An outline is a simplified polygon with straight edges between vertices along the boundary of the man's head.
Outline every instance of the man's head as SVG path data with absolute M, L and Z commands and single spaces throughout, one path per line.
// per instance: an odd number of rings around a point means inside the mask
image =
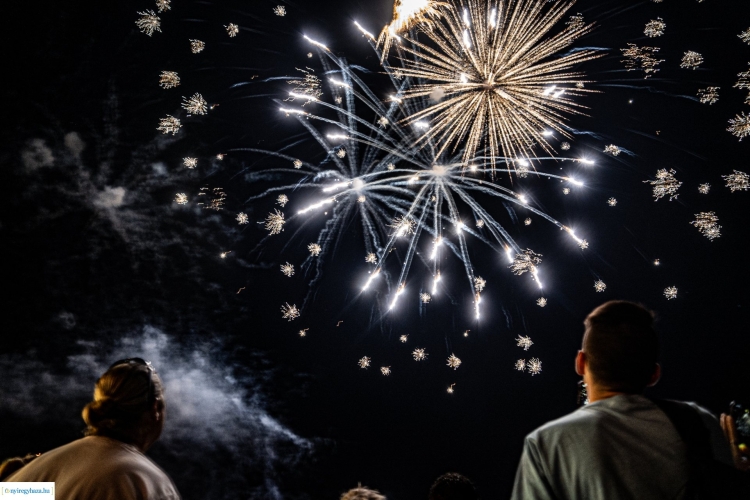
M 352 489 L 348 491 L 342 495 L 340 500 L 386 500 L 386 497 L 380 494 L 378 491 L 367 488 L 360 485 L 356 488 Z
M 657 382 L 659 374 L 659 366 L 657 362 L 659 354 L 659 345 L 657 335 L 653 327 L 654 316 L 652 312 L 638 304 L 626 301 L 609 301 L 594 309 L 584 321 L 585 329 L 582 350 L 578 357 L 576 367 L 579 374 L 587 371 L 593 383 L 608 391 L 635 394 L 640 393 L 647 387 Z
M 474 500 L 478 499 L 478 494 L 472 482 L 466 477 L 458 473 L 446 473 L 439 477 L 432 486 L 429 493 L 429 500 Z

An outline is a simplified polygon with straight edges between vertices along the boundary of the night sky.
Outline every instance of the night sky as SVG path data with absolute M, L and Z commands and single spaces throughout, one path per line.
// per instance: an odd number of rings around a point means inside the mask
M 260 181 L 248 174 L 279 161 L 242 148 L 283 149 L 312 163 L 324 157 L 301 126 L 277 111 L 289 88 L 284 77 L 300 76 L 296 68 L 323 69 L 303 35 L 319 40 L 358 67 L 375 93 L 384 92 L 376 55 L 352 23 L 355 19 L 374 33 L 391 20 L 390 0 L 210 1 L 172 0 L 172 10 L 161 15 L 163 32 L 149 37 L 136 30 L 137 10 L 154 9 L 153 2 L 84 2 L 26 2 L 13 12 L 3 32 L 5 100 L 0 154 L 3 335 L 0 353 L 0 458 L 48 450 L 81 436 L 80 414 L 98 376 L 113 360 L 137 355 L 152 360 L 166 383 L 168 412 L 166 433 L 149 454 L 173 477 L 184 498 L 333 498 L 360 482 L 396 499 L 425 498 L 431 482 L 443 472 L 459 471 L 474 479 L 484 499 L 508 497 L 526 433 L 575 409 L 577 377 L 572 367 L 586 313 L 607 299 L 637 300 L 656 311 L 662 343 L 663 378 L 649 395 L 696 401 L 718 414 L 734 399 L 750 400 L 747 265 L 749 191 L 729 192 L 720 176 L 748 169 L 748 144 L 727 133 L 728 120 L 747 109 L 746 91 L 734 88 L 738 73 L 748 70 L 750 47 L 736 36 L 750 27 L 750 3 L 713 0 L 615 1 L 581 0 L 570 10 L 598 26 L 574 46 L 599 48 L 605 56 L 582 65 L 597 93 L 581 98 L 588 115 L 571 118 L 573 153 L 596 159 L 596 166 L 559 165 L 587 183 L 566 196 L 557 182 L 540 180 L 530 186 L 538 206 L 587 237 L 592 246 L 583 253 L 552 225 L 512 223 L 501 202 L 481 200 L 523 244 L 544 256 L 546 308 L 534 304 L 539 295 L 528 275 L 513 277 L 504 261 L 478 240 L 469 244 L 473 265 L 487 281 L 482 320 L 473 319 L 472 296 L 456 256 L 445 254 L 443 271 L 451 284 L 444 299 L 421 307 L 414 292 L 393 315 L 381 315 L 377 296 L 358 293 L 366 269 L 360 225 L 348 224 L 338 247 L 323 259 L 323 277 L 308 289 L 309 275 L 281 276 L 279 264 L 301 262 L 320 225 L 288 225 L 284 233 L 268 241 L 260 221 L 274 208 L 273 197 L 246 201 L 281 181 L 273 176 Z M 165 114 L 181 114 L 180 100 L 196 91 L 217 107 L 205 117 L 186 118 L 178 136 L 163 136 L 154 129 Z M 625 71 L 620 50 L 628 43 L 660 47 L 661 70 L 652 77 Z M 175 193 L 186 192 L 192 200 L 202 187 L 223 189 L 227 197 L 220 212 L 174 204 Z M 683 184 L 675 201 L 653 199 L 648 183 L 661 168 L 674 169 Z M 689 224 L 698 212 L 716 211 L 723 235 L 711 242 Z M 537 377 L 513 370 L 516 359 L 540 357 L 544 369 Z M 178 89 L 162 90 L 157 84 L 161 70 L 177 70 L 183 81 Z M 300 304 L 310 297 L 300 319 L 283 321 L 278 307 L 285 302 Z M 698 70 L 680 69 L 679 60 L 690 49 L 706 58 Z M 663 37 L 644 37 L 645 23 L 659 16 L 667 25 Z M 721 87 L 718 104 L 700 104 L 695 93 L 709 86 Z M 429 360 L 417 363 L 409 355 L 416 346 L 427 348 Z M 515 344 L 517 335 L 529 335 L 535 344 L 526 352 Z M 207 42 L 203 54 L 190 54 L 191 37 Z M 230 39 L 222 27 L 232 21 L 240 26 L 239 36 Z M 452 352 L 464 362 L 455 372 L 444 364 Z M 610 143 L 627 150 L 616 158 L 601 152 Z M 366 355 L 374 359 L 372 368 L 361 371 L 356 361 Z M 199 157 L 197 170 L 182 167 L 184 156 Z M 413 281 L 425 280 L 429 272 L 415 263 Z M 242 210 L 253 223 L 240 227 L 233 218 Z M 678 297 L 668 302 L 662 291 L 676 285 Z M 604 294 L 593 291 L 598 278 L 608 283 Z M 287 6 L 285 18 L 272 13 L 277 4 Z M 703 182 L 713 186 L 708 196 L 697 192 Z M 391 366 L 393 375 L 383 378 L 378 367 Z

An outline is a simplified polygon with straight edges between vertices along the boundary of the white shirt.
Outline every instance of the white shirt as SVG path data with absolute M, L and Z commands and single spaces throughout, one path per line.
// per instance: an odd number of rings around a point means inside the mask
M 180 496 L 174 484 L 167 474 L 136 447 L 111 438 L 99 436 L 89 436 L 52 450 L 43 454 L 6 479 L 6 481 L 25 482 L 55 482 L 56 498 L 61 500 L 179 500 Z

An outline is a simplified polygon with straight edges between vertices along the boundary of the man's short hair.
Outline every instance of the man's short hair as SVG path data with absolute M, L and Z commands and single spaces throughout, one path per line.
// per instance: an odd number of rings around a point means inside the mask
M 340 500 L 386 500 L 386 497 L 382 495 L 376 490 L 372 490 L 366 487 L 362 487 L 361 485 L 356 488 L 352 489 L 348 491 L 342 495 Z
M 585 329 L 583 341 L 583 349 L 594 380 L 609 390 L 627 393 L 641 393 L 650 383 L 659 355 L 659 344 L 656 332 L 653 327 L 654 317 L 653 313 L 641 305 L 627 301 L 609 301 L 594 309 L 584 321 Z
M 478 499 L 478 494 L 472 482 L 466 477 L 458 473 L 451 472 L 438 477 L 432 486 L 429 493 L 429 500 L 474 500 Z

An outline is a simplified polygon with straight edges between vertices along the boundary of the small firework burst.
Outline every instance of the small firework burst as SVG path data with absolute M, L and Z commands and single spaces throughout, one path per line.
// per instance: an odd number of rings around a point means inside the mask
M 699 89 L 697 94 L 702 104 L 707 104 L 711 105 L 715 103 L 719 100 L 719 96 L 718 92 L 720 89 L 720 87 L 708 87 L 704 89 Z
M 474 286 L 476 291 L 478 292 L 482 292 L 486 286 L 486 280 L 479 276 L 476 276 L 474 280 Z
M 616 198 L 612 197 L 607 200 L 607 204 L 611 207 L 615 207 L 616 206 L 618 202 Z
M 389 124 L 389 120 L 385 117 L 381 117 L 378 119 L 378 123 L 381 128 L 384 128 L 388 126 Z
M 661 50 L 657 47 L 639 47 L 633 43 L 628 43 L 628 47 L 621 50 L 625 58 L 622 62 L 624 63 L 627 71 L 642 70 L 645 74 L 644 78 L 650 78 L 655 72 L 659 71 L 657 67 L 663 60 L 656 59 L 655 54 Z
M 616 145 L 612 144 L 608 145 L 604 148 L 604 153 L 607 153 L 612 155 L 613 156 L 618 156 L 621 152 L 621 148 Z
M 338 105 L 342 104 L 343 100 L 342 97 L 338 96 L 337 95 L 334 99 L 334 102 Z
M 526 360 L 524 359 L 520 359 L 515 362 L 514 368 L 518 371 L 525 371 L 526 367 Z
M 654 265 L 657 266 L 661 265 L 660 264 L 660 259 L 655 259 L 654 261 Z
M 461 365 L 462 361 L 457 357 L 453 354 L 452 354 L 448 357 L 447 362 L 447 366 L 454 369 L 455 370 Z
M 665 297 L 669 300 L 675 299 L 677 296 L 678 291 L 676 287 L 672 286 L 665 288 L 664 292 L 663 292 Z
M 539 307 L 545 307 L 547 304 L 547 299 L 543 297 L 537 300 L 536 303 Z
M 691 51 L 686 51 L 681 61 L 680 67 L 686 69 L 692 68 L 693 69 L 697 69 L 704 61 L 703 56 L 697 52 Z
M 408 339 L 408 335 L 401 335 L 399 338 L 399 339 L 402 343 L 406 343 Z
M 470 330 L 466 330 L 463 334 L 464 337 L 468 337 L 469 335 Z
M 151 37 L 155 31 L 161 32 L 160 23 L 160 19 L 153 10 L 149 10 L 137 12 L 141 17 L 135 22 L 141 32 L 146 34 Z
M 233 23 L 229 23 L 231 24 L 225 26 L 225 28 L 229 37 L 236 37 L 239 32 L 239 26 Z
M 395 169 L 395 164 L 391 163 L 390 162 L 387 166 L 387 170 L 391 171 Z
M 287 81 L 288 84 L 293 86 L 293 91 L 286 101 L 293 101 L 300 96 L 304 96 L 307 99 L 303 106 L 310 102 L 314 101 L 321 97 L 323 93 L 321 87 L 322 86 L 321 81 L 315 74 L 314 69 L 307 67 L 305 69 L 295 68 L 303 74 L 303 77 Z
M 287 303 L 281 306 L 282 318 L 291 321 L 299 317 L 300 317 L 300 312 L 296 305 L 290 305 Z
M 322 248 L 319 244 L 315 243 L 310 243 L 307 247 L 308 251 L 310 252 L 311 256 L 315 257 L 319 256 L 322 250 Z
M 361 204 L 366 202 L 366 197 L 363 195 L 361 195 L 357 197 L 357 202 Z
M 699 193 L 704 194 L 709 194 L 710 190 L 711 187 L 709 183 L 703 183 L 705 184 L 700 184 L 698 188 Z
M 743 42 L 750 44 L 750 29 L 749 29 L 740 33 L 738 36 Z
M 563 191 L 563 194 L 567 195 L 571 192 L 570 188 L 565 187 L 562 191 Z
M 289 201 L 288 195 L 282 194 L 277 197 L 276 203 L 282 207 L 286 207 L 285 206 Z
M 205 42 L 195 39 L 190 39 L 191 52 L 194 54 L 197 54 L 201 52 L 205 49 Z
M 287 263 L 280 265 L 280 269 L 282 273 L 283 274 L 288 277 L 292 277 L 295 273 L 295 269 L 294 265 L 288 262 L 285 262 Z
M 746 136 L 750 135 L 750 115 L 746 115 L 743 111 L 741 114 L 736 115 L 736 117 L 729 120 L 730 125 L 726 130 L 730 132 L 741 140 Z
M 413 234 L 415 230 L 416 224 L 414 220 L 408 217 L 395 217 L 389 227 L 396 229 L 396 236 L 403 236 Z
M 274 212 L 269 214 L 265 220 L 265 228 L 269 233 L 271 235 L 279 234 L 285 229 L 283 229 L 285 222 L 284 214 L 276 209 L 274 209 Z
M 428 355 L 425 349 L 423 348 L 416 348 L 412 353 L 412 355 L 415 361 L 421 361 L 427 359 Z
M 527 364 L 527 369 L 529 373 L 533 376 L 541 373 L 542 369 L 542 361 L 537 358 L 531 358 Z
M 521 178 L 527 178 L 529 173 L 529 166 L 524 164 L 520 164 L 515 166 L 515 171 L 518 177 Z
M 528 271 L 534 274 L 536 270 L 536 266 L 542 262 L 542 254 L 537 254 L 529 249 L 527 249 L 516 255 L 512 264 L 509 265 L 512 271 L 516 275 L 521 275 Z
M 529 336 L 520 336 L 520 335 L 515 339 L 517 342 L 517 346 L 519 347 L 523 347 L 524 351 L 526 351 L 534 344 L 532 340 L 531 340 Z
M 726 187 L 730 188 L 731 192 L 741 190 L 745 191 L 750 190 L 750 176 L 745 173 L 740 171 L 734 170 L 733 174 L 722 176 L 722 177 L 726 182 Z
M 360 368 L 362 369 L 366 369 L 370 366 L 371 362 L 371 358 L 367 356 L 365 356 L 360 359 L 359 359 L 357 363 Z
M 228 252 L 222 252 L 220 253 L 220 257 L 221 259 L 225 259 L 230 252 L 231 254 L 231 251 L 226 251 Z
M 279 5 L 273 8 L 274 15 L 275 14 L 281 17 L 285 16 L 287 12 L 285 6 L 281 5 Z
M 249 218 L 247 214 L 243 212 L 239 212 L 236 217 L 236 221 L 241 225 L 244 225 L 249 223 Z
M 607 286 L 602 280 L 597 280 L 594 285 L 595 291 L 599 293 L 603 292 L 606 290 Z
M 301 330 L 298 333 L 300 337 L 306 337 L 307 333 L 307 331 L 310 329 L 308 328 Z
M 208 198 L 208 201 L 199 203 L 199 205 L 206 209 L 214 210 L 218 211 L 222 209 L 226 199 L 226 194 L 221 187 L 210 189 L 205 187 L 200 189 L 199 196 Z
M 707 237 L 711 241 L 721 236 L 721 226 L 717 224 L 719 220 L 714 212 L 702 212 L 695 215 L 696 219 L 690 223 L 699 229 L 700 233 Z
M 562 142 L 560 145 L 561 150 L 565 151 L 570 150 L 571 146 L 569 142 Z
M 222 161 L 225 157 L 226 155 L 222 153 L 220 153 L 215 156 L 217 160 Z
M 576 88 L 582 89 L 586 87 L 585 86 L 584 82 L 580 81 L 576 82 Z
M 175 202 L 180 205 L 184 205 L 188 203 L 188 198 L 186 194 L 184 193 L 177 193 L 175 197 Z
M 568 29 L 572 31 L 576 31 L 581 29 L 585 27 L 585 21 L 583 15 L 580 13 L 570 16 L 568 21 L 565 23 L 568 27 Z
M 343 148 L 339 148 L 336 153 L 336 156 L 341 159 L 345 158 L 346 154 L 346 150 Z
M 297 159 L 296 158 L 293 162 L 293 165 L 295 169 L 299 169 L 303 166 L 303 162 L 301 160 Z
M 424 304 L 429 304 L 432 298 L 430 294 L 425 292 L 422 293 L 420 293 L 419 298 L 420 296 L 420 301 Z
M 447 392 L 450 394 L 453 394 L 455 392 L 454 387 L 457 384 L 453 383 L 447 388 Z
M 196 93 L 189 98 L 183 97 L 183 102 L 182 106 L 187 112 L 191 114 L 204 115 L 207 113 L 207 103 L 200 93 Z
M 478 229 L 482 229 L 484 227 L 485 223 L 483 220 L 479 219 L 477 220 L 476 221 L 476 226 Z
M 186 168 L 193 169 L 197 167 L 198 159 L 193 157 L 187 157 L 183 158 L 183 164 Z
M 386 366 L 388 367 L 382 367 L 380 368 L 381 374 L 385 376 L 389 376 L 391 374 L 391 370 L 390 366 Z
M 652 38 L 660 36 L 664 34 L 664 29 L 667 27 L 662 18 L 657 18 L 656 20 L 652 20 L 647 23 L 644 30 L 645 35 Z
M 161 118 L 160 121 L 159 127 L 156 129 L 160 131 L 164 134 L 169 134 L 176 135 L 182 126 L 180 120 L 168 114 L 165 118 Z
M 180 85 L 180 80 L 179 76 L 176 72 L 170 71 L 161 71 L 159 79 L 159 85 L 164 89 L 174 88 Z
M 170 4 L 171 0 L 156 0 L 157 11 L 160 13 L 164 12 L 171 9 L 171 8 Z
M 532 224 L 532 220 L 531 218 L 527 218 L 524 220 L 524 224 L 527 226 L 531 225 Z
M 677 191 L 681 187 L 682 183 L 675 178 L 676 171 L 673 169 L 669 170 L 661 169 L 656 172 L 656 180 L 652 181 L 644 181 L 644 183 L 648 183 L 652 185 L 653 189 L 653 195 L 656 201 L 663 197 L 669 195 L 669 200 L 672 201 L 678 197 Z
M 377 258 L 376 254 L 372 253 L 368 253 L 365 258 L 365 262 L 369 264 L 377 264 Z
M 313 53 L 312 52 L 308 52 L 307 56 L 308 58 L 312 58 L 313 57 Z
M 587 240 L 583 239 L 578 244 L 579 247 L 584 250 L 588 248 L 589 246 L 589 242 L 588 244 Z

